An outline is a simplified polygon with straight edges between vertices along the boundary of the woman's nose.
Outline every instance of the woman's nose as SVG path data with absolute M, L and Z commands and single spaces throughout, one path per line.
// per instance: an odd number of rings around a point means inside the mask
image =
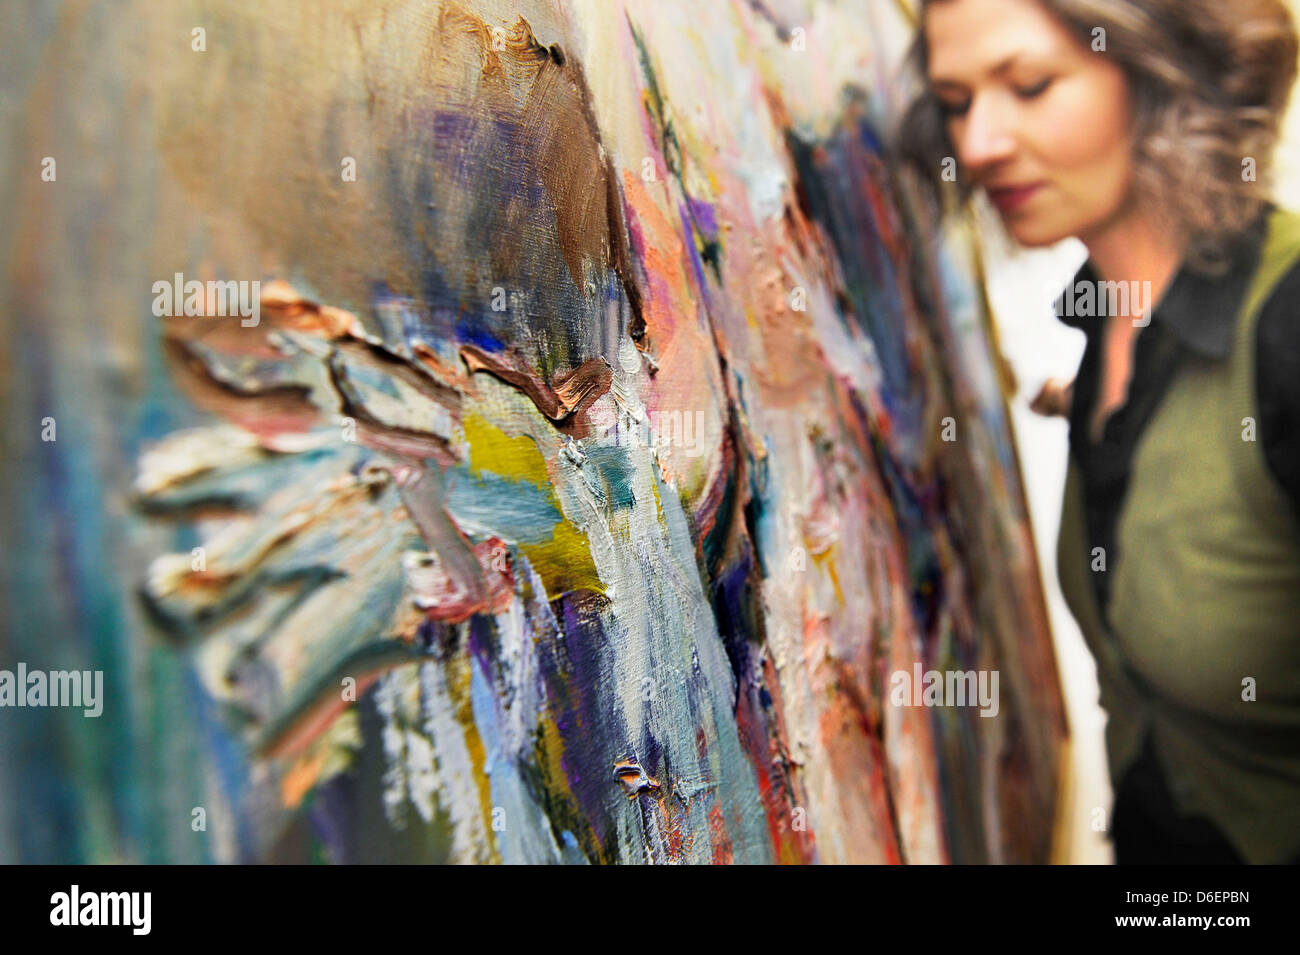
M 986 95 L 974 98 L 968 111 L 957 145 L 960 162 L 977 181 L 992 167 L 1009 159 L 1014 155 L 1016 144 L 1011 108 L 1003 99 L 995 96 Z

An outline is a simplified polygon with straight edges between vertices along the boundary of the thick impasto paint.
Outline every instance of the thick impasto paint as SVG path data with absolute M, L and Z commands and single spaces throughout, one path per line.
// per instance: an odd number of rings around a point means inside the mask
M 0 710 L 0 859 L 8 861 L 902 862 L 1046 860 L 1066 731 L 1023 497 L 976 273 L 960 233 L 949 232 L 891 160 L 887 133 L 908 88 L 895 69 L 910 29 L 899 2 L 428 0 L 315 4 L 56 3 L 5 14 L 31 43 L 6 68 L 5 208 L 0 388 L 4 394 L 4 668 L 103 671 L 103 715 L 33 705 Z M 984 706 L 921 693 L 930 672 L 978 671 Z

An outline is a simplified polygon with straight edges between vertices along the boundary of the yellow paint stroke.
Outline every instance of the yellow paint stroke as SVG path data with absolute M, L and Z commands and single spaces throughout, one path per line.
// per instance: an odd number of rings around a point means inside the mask
M 492 832 L 493 810 L 490 776 L 487 770 L 487 754 L 474 719 L 471 688 L 473 664 L 469 658 L 460 658 L 448 666 L 447 682 L 448 696 L 455 710 L 455 718 L 464 731 L 464 740 L 473 769 L 473 781 L 478 791 L 480 809 L 488 831 Z M 499 845 L 495 837 L 486 843 L 491 855 L 491 862 L 500 863 Z
M 291 809 L 297 808 L 306 794 L 315 787 L 325 766 L 329 753 L 327 748 L 321 747 L 317 752 L 303 754 L 286 773 L 281 782 L 281 795 L 285 807 Z
M 559 814 L 552 817 L 556 824 L 569 829 L 582 844 L 589 830 L 589 824 L 572 790 L 564 765 L 566 749 L 565 741 L 554 718 L 547 712 L 540 715 L 538 722 L 538 731 L 534 739 L 533 752 L 535 763 L 543 779 L 543 789 L 553 799 Z M 583 728 L 580 714 L 575 713 L 576 725 L 575 730 L 581 734 Z M 570 680 L 568 689 L 575 691 Z
M 476 475 L 487 473 L 519 480 L 525 480 L 544 488 L 550 487 L 551 483 L 545 460 L 532 437 L 525 435 L 509 436 L 485 417 L 477 414 L 466 414 L 463 419 L 465 438 L 471 449 L 470 472 Z
M 656 519 L 661 527 L 666 527 L 666 518 L 664 514 L 662 501 L 659 490 L 660 476 L 659 469 L 657 464 L 653 464 L 654 472 L 649 483 L 654 496 L 656 507 Z
M 830 575 L 839 604 L 844 605 L 844 596 L 838 576 L 835 558 L 835 552 L 838 545 L 833 544 L 820 553 L 812 553 L 813 560 Z
M 470 448 L 470 472 L 477 475 L 488 473 L 513 480 L 528 481 L 547 491 L 558 513 L 564 514 L 543 456 L 534 439 L 526 435 L 510 436 L 482 415 L 468 414 L 462 419 L 466 440 Z M 566 518 L 553 525 L 550 541 L 540 542 L 521 542 L 518 546 L 543 580 L 549 600 L 570 591 L 584 589 L 604 594 L 605 589 L 591 555 L 589 538 Z
M 573 812 L 575 826 L 581 825 L 583 819 L 575 796 L 572 791 L 563 761 L 566 750 L 565 741 L 555 720 L 547 713 L 539 717 L 538 724 L 539 733 L 534 748 L 537 765 L 546 782 L 545 791 L 553 797 L 559 797 L 567 801 Z M 579 729 L 581 729 L 581 717 L 575 714 Z
M 590 554 L 590 547 L 588 537 L 567 521 L 562 521 L 554 526 L 552 540 L 544 543 L 521 543 L 519 547 L 542 578 L 546 587 L 548 598 L 552 599 L 566 592 L 583 589 L 605 594 L 605 589 Z

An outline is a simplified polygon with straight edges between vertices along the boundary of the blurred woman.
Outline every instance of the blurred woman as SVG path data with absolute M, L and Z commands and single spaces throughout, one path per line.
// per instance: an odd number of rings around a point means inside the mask
M 1032 407 L 1070 419 L 1069 461 L 1057 558 L 1063 591 L 1096 659 L 1115 799 L 1109 828 L 1118 862 L 1269 863 L 1300 860 L 1300 215 L 1273 204 L 1267 186 L 1271 154 L 1296 74 L 1298 37 L 1280 0 L 923 0 L 914 60 L 925 84 L 900 125 L 899 146 L 908 162 L 936 184 L 955 159 L 959 198 L 985 193 L 1015 241 L 1030 248 L 1077 236 L 1089 257 L 1057 304 L 1059 319 L 1084 331 L 1088 342 L 1074 383 L 1049 382 Z

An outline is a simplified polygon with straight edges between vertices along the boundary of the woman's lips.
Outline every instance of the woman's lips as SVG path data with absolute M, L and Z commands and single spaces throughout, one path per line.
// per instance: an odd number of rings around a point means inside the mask
M 1044 186 L 1043 182 L 1021 186 L 992 188 L 988 190 L 991 201 L 996 205 L 1001 212 L 1008 212 L 1020 206 L 1039 191 Z

